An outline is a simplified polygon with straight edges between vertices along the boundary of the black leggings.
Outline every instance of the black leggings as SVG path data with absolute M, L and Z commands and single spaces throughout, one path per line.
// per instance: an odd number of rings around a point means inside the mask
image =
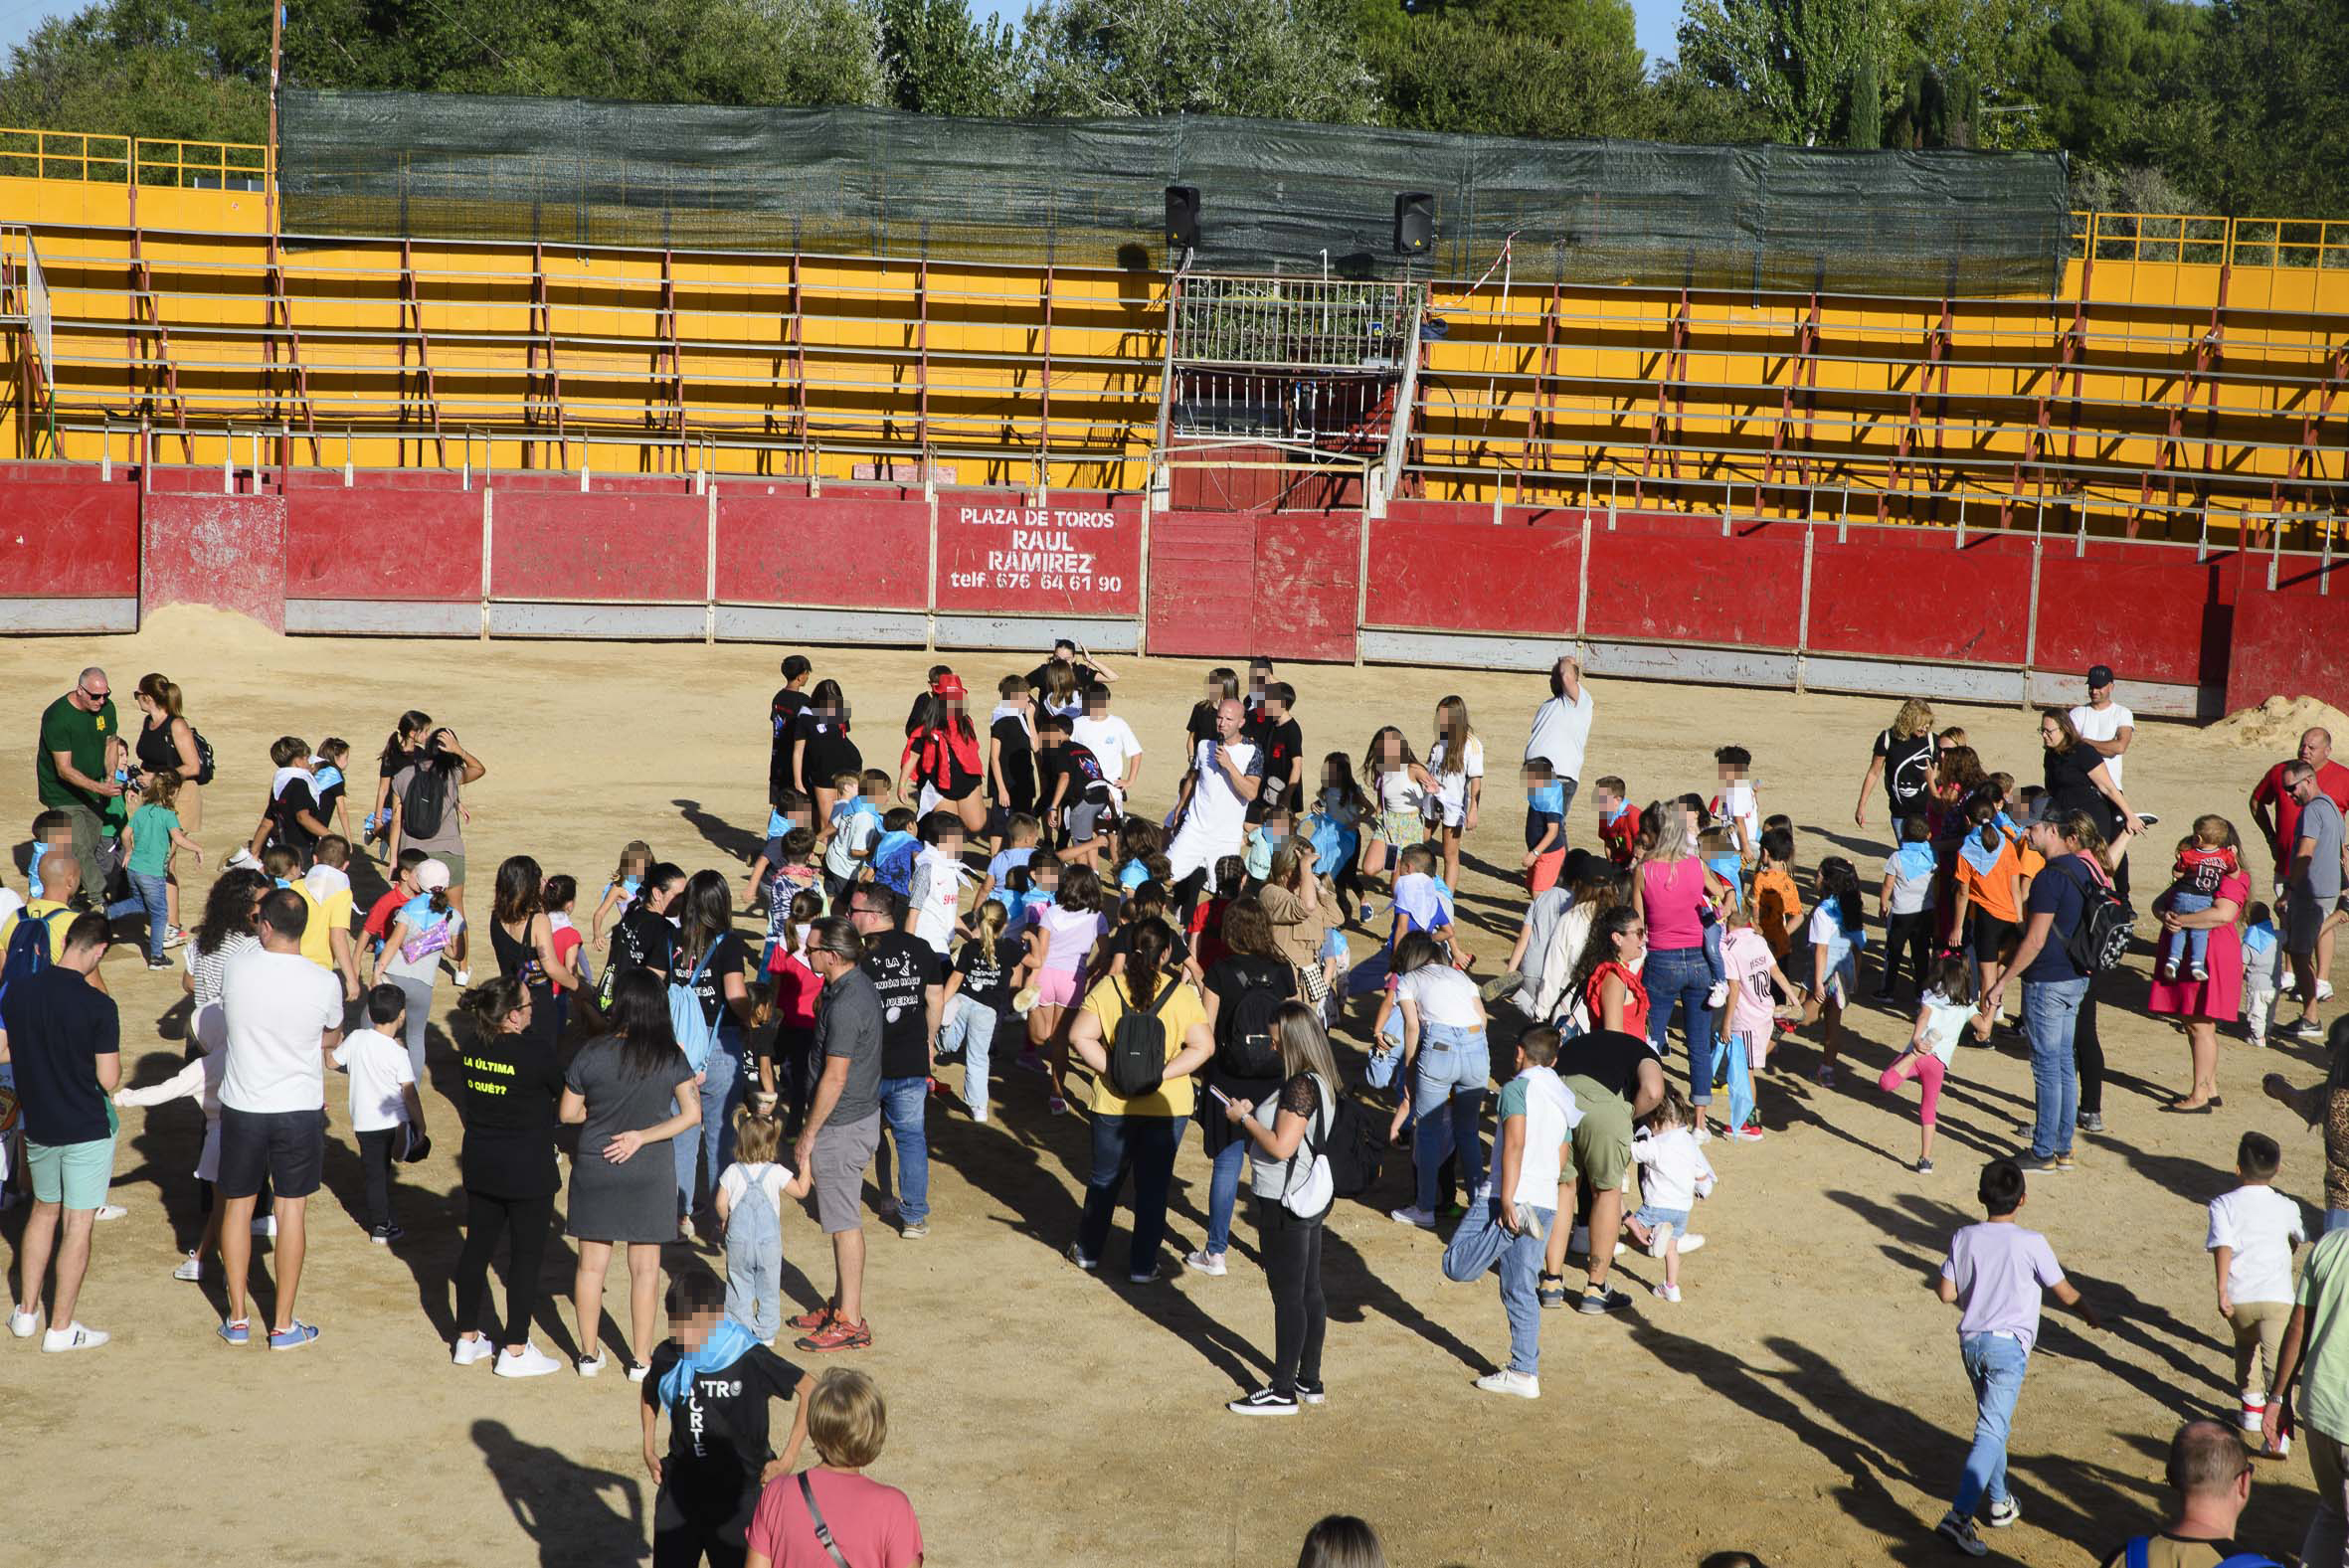
M 1889 995 L 1894 991 L 1904 948 L 1907 953 L 1920 999 L 1928 981 L 1930 949 L 1936 911 L 1929 907 L 1921 911 L 1905 914 L 1893 914 L 1888 917 L 1883 961 L 1882 993 Z
M 501 1346 L 527 1343 L 530 1323 L 540 1295 L 540 1274 L 553 1218 L 554 1194 L 522 1198 L 499 1197 L 466 1189 L 466 1236 L 454 1273 L 457 1331 L 461 1334 L 479 1329 L 490 1259 L 501 1233 L 512 1228 L 505 1332 L 494 1341 Z
M 1263 1266 L 1275 1305 L 1276 1340 L 1272 1386 L 1275 1392 L 1293 1397 L 1299 1382 L 1319 1386 L 1327 1317 L 1321 1275 L 1323 1218 L 1300 1219 L 1277 1201 L 1257 1195 L 1256 1204 Z
M 2078 1082 L 2078 1111 L 2079 1115 L 2100 1115 L 2104 1067 L 2104 1058 L 2097 1032 L 2096 1015 L 2096 1000 L 2091 979 L 2089 991 L 2082 997 L 2076 1021 L 2075 1040 L 2076 1071 Z

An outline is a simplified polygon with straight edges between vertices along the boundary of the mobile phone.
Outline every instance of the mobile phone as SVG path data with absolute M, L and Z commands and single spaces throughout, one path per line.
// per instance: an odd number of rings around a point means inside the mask
M 1217 1100 L 1228 1107 L 1233 1103 L 1227 1094 L 1213 1085 L 1207 1085 L 1208 1091 Z

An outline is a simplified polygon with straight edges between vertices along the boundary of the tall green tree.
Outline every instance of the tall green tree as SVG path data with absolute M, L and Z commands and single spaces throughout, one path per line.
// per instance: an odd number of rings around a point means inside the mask
M 880 60 L 886 102 L 901 109 L 932 114 L 985 116 L 1023 113 L 1029 105 L 1028 66 L 1020 33 L 1007 23 L 975 19 L 964 0 L 872 0 L 879 27 Z
M 1644 87 L 1645 61 L 1636 44 L 1631 11 L 1625 0 L 1497 0 L 1489 5 L 1454 5 L 1407 18 L 1405 27 L 1365 45 L 1365 57 L 1380 80 L 1390 123 L 1411 128 L 1540 138 L 1630 134 Z
M 1845 113 L 1852 78 L 1864 56 L 1886 53 L 1890 38 L 1887 0 L 1688 0 L 1679 32 L 1680 64 L 1706 81 L 1753 97 L 1778 140 L 1813 146 L 1832 137 Z
M 1362 61 L 1344 0 L 1049 0 L 1026 16 L 1025 28 L 1037 55 L 1037 107 L 1045 113 L 1082 115 L 1218 114 L 1345 123 L 1375 122 L 1381 108 L 1373 77 Z
M 1884 146 L 1882 88 L 1874 53 L 1864 53 L 1856 65 L 1849 88 L 1846 121 L 1845 144 L 1856 149 L 1871 150 Z

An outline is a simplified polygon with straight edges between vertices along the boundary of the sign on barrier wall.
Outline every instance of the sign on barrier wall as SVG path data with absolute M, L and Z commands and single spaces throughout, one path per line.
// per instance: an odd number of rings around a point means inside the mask
M 942 491 L 937 498 L 936 604 L 941 610 L 1043 616 L 1138 616 L 1141 612 L 1142 524 L 1137 499 L 1050 496 L 1045 506 L 1028 506 L 1020 496 Z

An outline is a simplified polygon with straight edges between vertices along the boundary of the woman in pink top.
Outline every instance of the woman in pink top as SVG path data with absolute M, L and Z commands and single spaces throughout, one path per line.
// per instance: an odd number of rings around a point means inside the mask
M 2236 1021 L 2242 1004 L 2243 966 L 2239 921 L 2250 900 L 2250 880 L 2240 871 L 2224 876 L 2208 910 L 2181 912 L 2167 908 L 2168 894 L 2155 901 L 2166 943 L 2169 933 L 2208 930 L 2207 979 L 2195 980 L 2189 970 L 2179 969 L 2174 978 L 2153 978 L 2147 1011 L 2183 1018 L 2189 1043 L 2192 1080 L 2187 1095 L 2161 1109 L 2177 1113 L 2207 1112 L 2221 1105 L 2216 1078 L 2219 1023 Z
M 1647 929 L 1648 958 L 1641 977 L 1654 1004 L 1648 1015 L 1647 1038 L 1660 1059 L 1666 1057 L 1666 1039 L 1676 1003 L 1685 1009 L 1684 1029 L 1689 1051 L 1691 1102 L 1696 1108 L 1699 1138 L 1709 1135 L 1706 1114 L 1713 1094 L 1715 1039 L 1715 978 L 1706 957 L 1701 912 L 1710 901 L 1712 876 L 1696 856 L 1695 825 L 1686 806 L 1674 799 L 1653 809 L 1659 831 L 1655 850 L 1638 868 L 1638 894 Z
M 748 1530 L 745 1568 L 832 1568 L 843 1562 L 859 1568 L 920 1568 L 925 1549 L 915 1512 L 903 1491 L 867 1479 L 860 1473 L 879 1457 L 886 1437 L 886 1408 L 872 1380 L 862 1372 L 837 1368 L 825 1372 L 798 1407 L 797 1428 L 785 1453 L 797 1453 L 803 1438 L 813 1444 L 820 1463 L 807 1471 L 779 1476 L 766 1485 Z

